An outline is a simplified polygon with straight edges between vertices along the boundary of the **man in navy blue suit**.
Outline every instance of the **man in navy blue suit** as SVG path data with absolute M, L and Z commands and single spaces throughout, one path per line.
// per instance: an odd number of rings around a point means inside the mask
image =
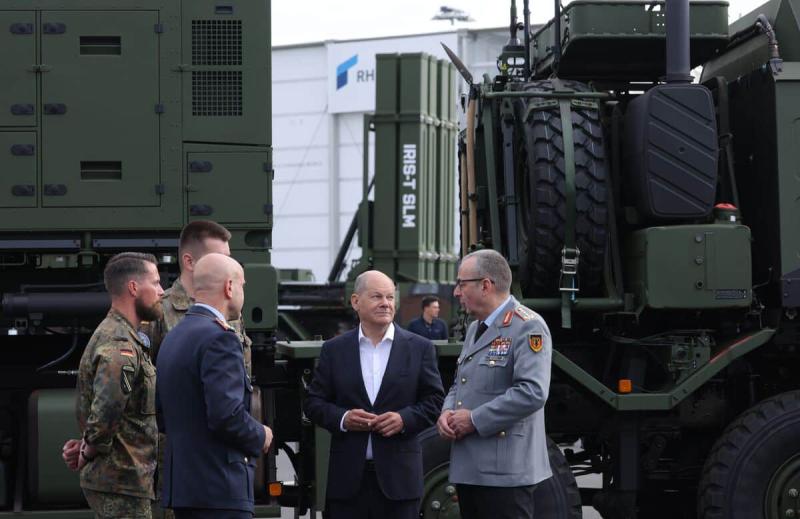
M 330 519 L 355 519 L 375 517 L 390 519 L 419 518 L 419 504 L 423 489 L 422 456 L 417 434 L 435 422 L 443 400 L 443 389 L 437 366 L 436 353 L 431 341 L 393 325 L 395 286 L 391 279 L 377 271 L 368 271 L 357 277 L 351 302 L 360 319 L 359 327 L 324 343 L 316 371 L 305 402 L 305 412 L 312 422 L 332 432 L 326 506 Z
M 176 519 L 230 519 L 251 518 L 254 509 L 253 480 L 257 455 L 268 450 L 272 437 L 272 431 L 249 415 L 252 387 L 246 373 L 241 343 L 226 321 L 239 319 L 244 298 L 244 272 L 236 261 L 222 254 L 210 253 L 197 262 L 194 274 L 195 303 L 187 312 L 185 318 L 168 333 L 162 344 L 157 361 L 157 402 L 161 426 L 167 434 L 162 501 L 164 506 L 175 510 Z

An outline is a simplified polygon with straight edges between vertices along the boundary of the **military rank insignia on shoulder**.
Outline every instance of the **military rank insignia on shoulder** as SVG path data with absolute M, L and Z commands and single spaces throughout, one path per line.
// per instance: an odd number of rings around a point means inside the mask
M 231 329 L 231 327 L 224 321 L 222 319 L 216 318 L 215 321 L 222 329 L 227 331 Z
M 120 354 L 123 356 L 135 358 L 136 356 L 133 350 L 124 348 L 120 349 Z
M 529 345 L 531 350 L 535 353 L 541 352 L 543 345 L 543 340 L 541 334 L 529 334 Z
M 533 320 L 536 316 L 536 313 L 531 310 L 523 305 L 520 305 L 515 308 L 515 312 L 519 317 L 525 321 Z
M 508 311 L 504 316 L 501 327 L 506 327 L 510 325 L 512 321 L 514 313 L 513 311 Z

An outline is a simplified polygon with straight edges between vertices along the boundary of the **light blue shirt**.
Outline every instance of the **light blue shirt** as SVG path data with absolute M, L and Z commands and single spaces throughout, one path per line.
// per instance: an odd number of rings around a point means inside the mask
M 209 305 L 202 303 L 195 303 L 195 306 L 198 306 L 203 308 L 211 312 L 219 319 L 224 322 L 228 322 L 227 321 L 221 312 L 217 309 Z
M 511 294 L 483 321 L 487 326 L 487 327 L 491 326 L 501 313 L 503 308 L 511 301 Z
M 377 345 L 373 345 L 369 338 L 364 335 L 360 324 L 358 335 L 360 359 L 362 378 L 370 403 L 374 404 L 386 370 L 393 342 L 395 329 L 391 322 L 382 339 Z M 366 454 L 366 459 L 373 459 L 371 433 L 368 439 Z M 340 429 L 345 432 L 344 423 L 347 412 L 343 416 L 340 423 Z

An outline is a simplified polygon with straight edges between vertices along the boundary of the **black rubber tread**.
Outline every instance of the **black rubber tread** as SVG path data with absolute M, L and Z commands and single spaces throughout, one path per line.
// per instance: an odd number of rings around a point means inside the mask
M 553 476 L 538 485 L 535 494 L 535 516 L 551 519 L 580 519 L 582 515 L 582 506 L 580 492 L 573 474 L 567 461 L 563 454 L 556 444 L 548 436 L 547 441 L 549 459 Z M 418 436 L 423 456 L 423 473 L 426 478 L 429 472 L 445 464 L 449 464 L 451 442 L 441 439 L 435 426 L 422 432 Z
M 764 516 L 764 499 L 767 488 L 776 470 L 790 457 L 800 454 L 800 443 L 796 442 L 800 434 L 800 391 L 791 391 L 766 399 L 747 410 L 729 425 L 717 441 L 706 461 L 698 490 L 697 519 L 752 519 Z
M 540 103 L 545 98 L 532 98 L 517 103 L 524 137 L 519 145 L 521 150 L 519 168 L 523 175 L 521 208 L 522 216 L 521 262 L 520 277 L 524 295 L 528 297 L 551 297 L 557 295 L 561 264 L 561 252 L 565 242 L 566 211 L 564 154 L 562 123 L 558 107 L 534 111 L 527 114 L 527 107 L 532 103 Z M 607 187 L 607 164 L 599 111 L 595 109 L 573 107 L 571 111 L 575 161 L 576 203 L 576 221 L 575 238 L 577 247 L 581 251 L 578 281 L 582 296 L 602 295 L 604 286 L 603 272 L 608 232 Z M 553 91 L 553 83 L 548 80 L 531 82 L 523 88 L 527 91 Z M 563 85 L 578 91 L 590 90 L 585 84 L 564 80 Z

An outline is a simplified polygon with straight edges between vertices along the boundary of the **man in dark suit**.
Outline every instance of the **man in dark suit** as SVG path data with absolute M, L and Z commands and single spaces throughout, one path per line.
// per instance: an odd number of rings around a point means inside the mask
M 161 346 L 157 361 L 157 403 L 163 429 L 167 434 L 162 501 L 165 507 L 174 509 L 177 519 L 230 519 L 251 518 L 254 509 L 253 482 L 256 457 L 268 449 L 272 439 L 271 430 L 250 416 L 249 409 L 252 387 L 246 374 L 241 343 L 227 321 L 239 318 L 244 298 L 244 272 L 236 261 L 222 254 L 210 253 L 197 262 L 194 274 L 195 303 L 187 312 L 185 318 L 168 333 Z
M 332 432 L 326 506 L 330 519 L 355 519 L 375 517 L 390 519 L 419 518 L 419 503 L 423 489 L 422 459 L 417 434 L 434 423 L 444 394 L 437 366 L 435 349 L 430 341 L 393 325 L 395 310 L 395 286 L 391 279 L 377 271 L 367 271 L 356 279 L 351 302 L 360 319 L 359 327 L 324 343 L 316 371 L 305 402 L 305 412 L 312 422 Z

